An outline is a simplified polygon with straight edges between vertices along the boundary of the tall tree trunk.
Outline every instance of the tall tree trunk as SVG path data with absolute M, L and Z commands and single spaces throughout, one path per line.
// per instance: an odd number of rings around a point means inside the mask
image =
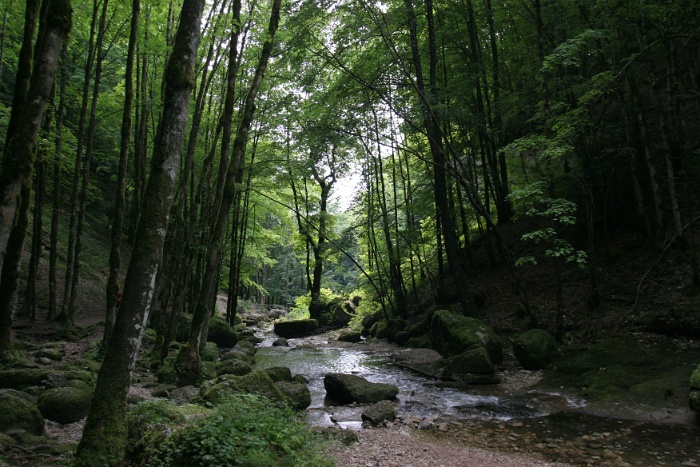
M 55 152 L 53 162 L 52 216 L 51 221 L 49 268 L 49 309 L 47 318 L 49 321 L 55 318 L 57 314 L 57 301 L 58 289 L 56 276 L 58 259 L 58 232 L 61 213 L 61 185 L 60 181 L 62 172 L 61 165 L 63 142 L 62 131 L 66 97 L 67 69 L 67 44 L 65 40 L 61 52 L 61 73 L 59 89 L 59 103 L 57 111 L 56 120 Z
M 26 225 L 19 221 L 27 217 L 28 202 L 24 202 L 31 187 L 32 169 L 35 158 L 39 131 L 53 87 L 54 77 L 63 40 L 71 28 L 71 7 L 70 0 L 53 0 L 48 6 L 47 14 L 43 18 L 45 25 L 38 37 L 35 49 L 35 60 L 25 101 L 20 102 L 21 115 L 12 136 L 6 142 L 0 174 L 0 250 L 0 267 L 2 271 L 0 285 L 0 356 L 8 356 L 12 354 L 11 345 L 12 306 L 17 288 L 17 275 L 21 253 L 26 232 Z
M 409 30 L 411 38 L 411 47 L 416 74 L 415 79 L 416 86 L 421 102 L 424 122 L 432 156 L 432 165 L 434 180 L 434 190 L 437 215 L 441 223 L 446 256 L 452 277 L 455 284 L 464 313 L 471 316 L 478 316 L 478 311 L 468 284 L 466 275 L 459 252 L 458 244 L 449 207 L 446 171 L 446 156 L 440 128 L 440 122 L 434 106 L 438 102 L 437 59 L 432 0 L 425 0 L 426 15 L 428 28 L 429 70 L 429 92 L 427 94 L 422 68 L 418 45 L 416 20 L 412 0 L 405 0 L 406 7 L 409 17 Z
M 69 296 L 67 315 L 67 324 L 70 326 L 74 325 L 74 319 L 76 308 L 77 291 L 81 265 L 81 260 L 83 233 L 87 211 L 87 203 L 90 180 L 90 169 L 93 152 L 95 133 L 97 122 L 97 108 L 102 76 L 102 65 L 104 57 L 103 48 L 106 25 L 108 5 L 108 0 L 102 0 L 102 6 L 96 43 L 95 62 L 95 73 L 90 108 L 89 121 L 86 134 L 85 151 L 82 162 L 82 179 L 78 207 L 78 217 L 76 229 L 72 279 Z
M 140 7 L 140 0 L 133 0 L 129 40 L 125 73 L 125 95 L 121 126 L 119 162 L 117 177 L 117 183 L 111 237 L 111 244 L 109 262 L 109 273 L 106 288 L 106 303 L 105 326 L 103 340 L 105 344 L 109 339 L 115 322 L 115 308 L 119 291 L 118 281 L 121 264 L 121 246 L 123 231 L 123 222 L 124 216 L 127 167 L 131 134 L 133 97 L 133 79 L 136 45 L 138 38 Z
M 87 121 L 90 90 L 90 78 L 92 74 L 92 67 L 94 62 L 95 46 L 95 38 L 98 16 L 98 0 L 93 0 L 93 6 L 89 37 L 87 46 L 88 51 L 84 69 L 82 95 L 78 131 L 76 136 L 77 144 L 75 156 L 75 165 L 72 179 L 69 214 L 68 244 L 63 299 L 60 312 L 56 319 L 69 324 L 69 311 L 71 300 L 71 294 L 73 282 L 76 236 L 78 215 L 77 210 L 79 199 L 81 164 L 84 145 L 85 126 Z
M 127 425 L 126 421 L 127 395 L 141 342 L 151 308 L 174 189 L 179 168 L 191 93 L 194 81 L 194 67 L 200 36 L 200 26 L 205 0 L 184 0 L 174 45 L 164 72 L 165 92 L 162 115 L 155 142 L 150 175 L 145 193 L 144 206 L 147 210 L 139 220 L 131 259 L 125 279 L 123 296 L 111 338 L 108 342 L 82 438 L 78 446 L 74 464 L 80 466 L 121 464 L 127 444 Z
M 248 135 L 255 112 L 255 105 L 267 65 L 272 52 L 274 37 L 279 25 L 281 0 L 274 0 L 270 17 L 267 34 L 253 78 L 245 100 L 244 108 L 231 151 L 232 161 L 229 165 L 226 177 L 226 185 L 223 192 L 223 197 L 207 249 L 206 259 L 207 265 L 204 278 L 196 300 L 191 329 L 187 344 L 183 346 L 177 360 L 183 363 L 184 371 L 181 377 L 183 382 L 197 380 L 200 372 L 199 363 L 199 354 L 202 344 L 202 330 L 208 326 L 209 317 L 208 299 L 216 294 L 217 280 L 222 257 L 223 242 L 229 215 L 236 192 L 236 184 L 241 182 L 239 168 L 242 163 L 248 139 Z

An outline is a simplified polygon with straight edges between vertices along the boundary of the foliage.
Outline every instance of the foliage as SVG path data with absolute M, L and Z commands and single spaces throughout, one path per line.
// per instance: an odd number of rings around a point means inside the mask
M 296 297 L 294 301 L 296 306 L 291 308 L 290 312 L 282 318 L 283 321 L 304 319 L 309 318 L 309 307 L 312 300 L 311 293 L 310 293 Z M 340 295 L 335 294 L 332 290 L 325 288 L 321 288 L 321 292 L 320 299 L 322 303 L 330 303 L 331 301 L 340 297 Z
M 195 465 L 228 466 L 326 466 L 331 464 L 316 452 L 320 440 L 310 432 L 304 421 L 299 418 L 289 408 L 277 406 L 265 398 L 252 395 L 233 395 L 230 399 L 215 408 L 212 414 L 203 419 L 195 421 L 175 430 L 161 445 L 153 447 L 145 464 L 155 466 Z
M 567 263 L 574 263 L 581 268 L 585 267 L 587 257 L 586 252 L 576 249 L 566 240 L 560 237 L 561 227 L 574 225 L 576 221 L 575 214 L 577 207 L 575 203 L 562 198 L 547 198 L 538 184 L 524 189 L 514 190 L 509 197 L 517 204 L 523 204 L 525 215 L 545 220 L 547 225 L 539 229 L 523 234 L 521 238 L 523 240 L 546 245 L 545 256 L 556 259 L 561 259 Z M 524 256 L 515 261 L 517 267 L 528 263 L 537 264 L 536 256 Z

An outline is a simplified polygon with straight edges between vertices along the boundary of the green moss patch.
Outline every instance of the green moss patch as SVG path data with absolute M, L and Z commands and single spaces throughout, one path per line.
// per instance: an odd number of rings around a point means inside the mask
M 672 339 L 654 335 L 632 334 L 603 336 L 585 348 L 571 349 L 553 362 L 551 370 L 547 371 L 540 382 L 540 386 L 551 388 L 569 387 L 577 389 L 580 395 L 593 403 L 610 403 L 628 406 L 641 405 L 654 408 L 677 407 L 687 407 L 689 388 L 688 382 L 696 362 L 700 359 L 700 349 L 683 346 Z

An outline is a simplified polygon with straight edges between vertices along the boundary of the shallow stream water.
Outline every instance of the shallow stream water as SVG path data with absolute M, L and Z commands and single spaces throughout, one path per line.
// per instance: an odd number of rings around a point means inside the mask
M 472 427 L 471 444 L 498 450 L 533 451 L 553 460 L 594 465 L 606 461 L 606 456 L 613 456 L 606 465 L 659 465 L 700 466 L 700 425 L 697 420 L 679 424 L 600 416 L 589 412 L 585 401 L 556 393 L 533 390 L 506 391 L 499 385 L 482 385 L 464 389 L 441 388 L 436 380 L 394 365 L 395 346 L 389 345 L 345 344 L 324 335 L 289 340 L 289 347 L 275 347 L 271 344 L 277 337 L 269 333 L 259 333 L 263 340 L 256 353 L 256 366 L 260 369 L 276 366 L 286 366 L 295 374 L 305 375 L 313 400 L 307 411 L 307 420 L 311 425 L 321 427 L 336 426 L 347 429 L 361 429 L 362 405 L 336 405 L 325 397 L 323 382 L 324 375 L 331 372 L 355 374 L 373 382 L 391 383 L 399 387 L 397 402 L 397 416 L 422 428 L 439 428 L 459 424 Z
M 412 417 L 431 425 L 438 423 L 471 419 L 508 419 L 537 417 L 584 405 L 583 401 L 557 394 L 543 392 L 518 395 L 502 395 L 497 385 L 484 385 L 473 391 L 438 387 L 438 381 L 397 366 L 393 362 L 394 349 L 390 346 L 350 345 L 331 340 L 325 335 L 299 339 L 290 339 L 290 347 L 272 347 L 274 336 L 263 334 L 263 342 L 259 344 L 256 356 L 257 368 L 261 369 L 274 366 L 284 366 L 290 368 L 293 374 L 301 374 L 307 378 L 312 398 L 311 406 L 307 410 L 309 423 L 318 426 L 330 426 L 336 424 L 344 428 L 360 428 L 362 406 L 336 406 L 325 397 L 323 379 L 326 374 L 332 372 L 358 375 L 372 382 L 393 384 L 399 387 L 397 414 L 401 417 Z

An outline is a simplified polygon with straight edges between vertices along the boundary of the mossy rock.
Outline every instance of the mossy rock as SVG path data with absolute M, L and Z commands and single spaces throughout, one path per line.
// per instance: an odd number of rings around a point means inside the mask
M 386 336 L 389 341 L 394 342 L 397 333 L 404 330 L 406 324 L 404 319 L 400 318 L 392 318 L 387 322 L 387 326 L 386 328 L 387 334 Z
M 34 435 L 42 435 L 44 431 L 44 419 L 36 404 L 31 400 L 32 396 L 20 394 L 20 391 L 10 390 L 0 390 L 0 432 L 8 433 L 13 430 L 24 430 Z
M 80 420 L 86 417 L 89 410 L 93 392 L 90 388 L 67 387 L 49 389 L 42 394 L 39 398 L 38 406 L 44 418 L 63 424 L 69 424 Z
M 224 360 L 216 364 L 216 376 L 220 376 L 228 374 L 234 375 L 241 376 L 248 374 L 252 372 L 252 367 L 247 363 L 242 360 L 236 359 L 227 359 L 229 360 Z
M 426 336 L 421 336 L 419 337 L 411 337 L 406 341 L 405 346 L 411 348 L 429 348 L 431 347 L 429 338 Z
M 276 381 L 275 386 L 287 397 L 287 402 L 291 408 L 297 411 L 301 411 L 304 410 L 312 404 L 311 395 L 309 389 L 305 384 L 301 384 L 288 381 Z
M 178 352 L 177 350 L 170 352 L 164 361 L 162 366 L 158 369 L 157 376 L 157 381 L 160 383 L 167 384 L 176 385 L 177 381 L 177 377 L 176 364 Z
M 362 339 L 361 332 L 352 330 L 347 330 L 340 333 L 337 340 L 342 342 L 359 343 Z
M 394 339 L 394 343 L 401 346 L 405 345 L 411 337 L 409 332 L 405 331 L 400 331 L 395 335 Z
M 53 361 L 58 362 L 63 359 L 63 354 L 60 349 L 52 348 L 45 348 L 39 350 L 34 353 L 34 357 L 38 359 L 44 358 Z
M 273 381 L 268 374 L 260 371 L 256 371 L 243 376 L 227 375 L 221 376 L 211 381 L 204 383 L 200 389 L 200 397 L 206 402 L 217 404 L 223 402 L 228 394 L 241 393 L 250 393 L 263 396 L 275 401 L 285 401 L 285 397 L 275 385 Z
M 247 340 L 241 340 L 232 348 L 239 352 L 252 356 L 256 353 L 256 349 L 254 344 Z
M 532 329 L 516 336 L 513 340 L 513 354 L 523 367 L 528 370 L 538 370 L 544 368 L 552 362 L 557 357 L 557 345 L 555 339 L 547 331 L 540 329 Z
M 214 362 L 218 359 L 219 355 L 218 348 L 217 344 L 215 342 L 207 341 L 205 345 L 200 354 L 200 358 L 204 361 Z
M 690 382 L 689 407 L 694 411 L 700 412 L 700 364 L 691 375 Z
M 498 335 L 483 321 L 454 313 L 447 310 L 436 310 L 431 321 L 430 338 L 431 346 L 441 354 L 446 357 L 458 355 L 475 348 L 482 347 L 486 349 L 492 362 L 497 365 L 503 361 L 503 344 Z
M 388 399 L 394 399 L 398 394 L 399 390 L 397 386 L 385 383 L 374 383 L 355 375 L 336 373 L 330 373 L 324 376 L 324 384 L 328 397 L 342 404 L 355 402 L 362 403 L 374 403 Z
M 445 358 L 444 362 L 446 371 L 451 374 L 458 380 L 464 380 L 469 375 L 482 375 L 493 376 L 495 373 L 495 368 L 486 349 L 482 347 L 478 347 L 467 351 L 459 355 Z
M 239 351 L 239 350 L 234 349 L 221 355 L 221 361 L 235 360 L 239 360 L 244 362 L 252 366 L 255 362 L 254 356 L 247 354 L 249 353 Z
M 300 337 L 314 333 L 319 328 L 319 321 L 315 319 L 303 319 L 301 320 L 281 321 L 274 323 L 274 333 L 281 337 L 287 338 Z
M 394 403 L 388 400 L 382 400 L 364 410 L 361 415 L 361 419 L 366 422 L 375 427 L 379 426 L 386 421 L 394 421 L 396 418 L 396 407 Z
M 274 367 L 270 367 L 263 370 L 262 371 L 269 375 L 271 379 L 275 382 L 285 381 L 289 382 L 293 381 L 291 370 L 287 367 L 281 366 L 276 366 Z
M 675 340 L 661 336 L 637 334 L 599 335 L 596 340 L 581 348 L 571 348 L 556 358 L 537 385 L 545 389 L 564 387 L 580 388 L 580 395 L 586 398 L 590 404 L 599 403 L 609 406 L 613 404 L 628 407 L 643 407 L 647 413 L 652 409 L 688 409 L 688 396 L 676 397 L 688 393 L 691 375 L 697 366 L 687 363 L 700 361 L 700 349 L 682 346 Z
M 375 322 L 370 330 L 370 336 L 375 337 L 379 339 L 383 339 L 387 337 L 387 323 L 384 319 L 379 321 Z
M 410 337 L 418 337 L 424 335 L 426 331 L 427 327 L 428 326 L 424 323 L 418 324 L 419 323 L 411 325 L 405 328 L 405 332 L 407 332 L 408 333 Z
M 214 316 L 210 321 L 207 337 L 207 341 L 215 342 L 218 348 L 231 348 L 235 346 L 241 338 L 238 335 L 225 320 Z
M 200 361 L 200 380 L 209 380 L 213 379 L 217 377 L 217 366 L 216 362 L 208 361 Z
M 4 453 L 5 452 L 12 446 L 16 444 L 15 440 L 10 436 L 6 434 L 0 432 L 0 453 Z M 0 457 L 0 461 L 2 460 Z
M 47 369 L 27 368 L 22 369 L 12 369 L 0 371 L 0 388 L 9 388 L 22 389 L 33 386 L 38 386 L 43 385 L 51 371 Z

